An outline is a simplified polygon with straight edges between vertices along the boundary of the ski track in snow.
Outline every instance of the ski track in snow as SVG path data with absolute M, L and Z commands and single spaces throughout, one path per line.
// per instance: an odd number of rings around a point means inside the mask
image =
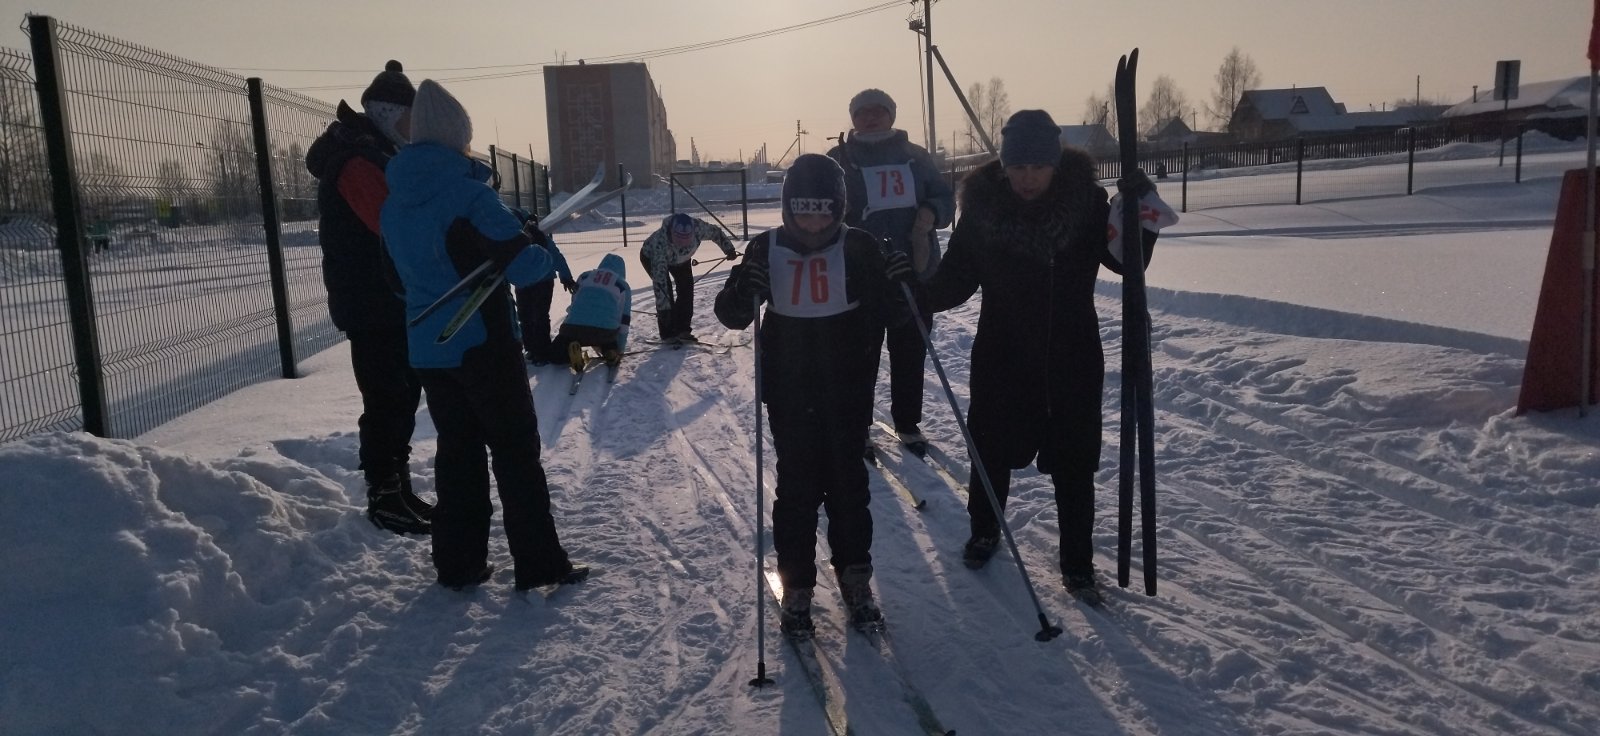
M 875 582 L 898 660 L 943 726 L 965 734 L 1037 733 L 1043 723 L 1093 734 L 1586 734 L 1600 732 L 1600 626 L 1591 609 L 1600 578 L 1600 517 L 1593 459 L 1549 452 L 1538 420 L 1510 424 L 1521 360 L 1459 347 L 1460 333 L 1409 328 L 1413 342 L 1314 338 L 1264 301 L 1260 313 L 1210 315 L 1203 300 L 1152 298 L 1161 565 L 1160 595 L 1143 596 L 1137 538 L 1130 590 L 1115 588 L 1120 303 L 1103 286 L 1097 298 L 1108 368 L 1095 546 L 1109 604 L 1090 610 L 1064 592 L 1055 565 L 1059 525 L 1048 480 L 1029 468 L 1015 472 L 1007 516 L 1046 618 L 1066 631 L 1050 643 L 1033 639 L 1041 626 L 1008 547 L 979 572 L 962 565 L 966 493 L 875 428 L 884 463 L 871 470 Z M 382 535 L 331 505 L 333 497 L 358 508 L 362 492 L 354 432 L 272 442 L 272 457 L 226 459 L 219 467 L 274 489 L 299 545 L 267 555 L 208 515 L 207 495 L 184 491 L 178 455 L 149 460 L 166 505 L 207 525 L 246 585 L 271 591 L 305 579 L 285 600 L 256 600 L 255 631 L 212 623 L 231 658 L 175 685 L 195 712 L 171 714 L 167 726 L 259 734 L 492 732 L 550 734 L 830 733 L 821 706 L 780 635 L 772 598 L 757 621 L 755 417 L 751 348 L 718 355 L 699 350 L 651 349 L 625 359 L 615 384 L 593 375 L 570 397 L 570 370 L 530 368 L 558 528 L 572 557 L 598 569 L 585 584 L 515 596 L 499 517 L 491 536 L 491 558 L 501 567 L 491 584 L 459 594 L 432 585 L 427 542 Z M 895 678 L 866 638 L 850 630 L 820 542 L 816 649 L 841 680 L 840 708 L 854 734 L 923 734 Z M 978 300 L 939 316 L 933 341 L 964 410 Z M 954 476 L 966 478 L 964 444 L 930 365 L 923 429 Z M 1467 362 L 1474 371 L 1439 369 L 1440 380 L 1392 387 L 1361 373 L 1366 365 L 1400 364 L 1421 373 Z M 422 420 L 414 442 L 418 491 L 433 492 L 431 425 Z M 709 307 L 723 274 L 699 280 L 697 333 L 725 338 Z M 648 287 L 635 313 L 635 339 L 653 328 Z M 766 441 L 761 496 L 770 509 L 775 460 Z M 890 486 L 891 476 L 928 502 L 919 512 Z M 887 417 L 887 371 L 880 371 L 878 418 Z M 750 688 L 760 659 L 776 685 Z

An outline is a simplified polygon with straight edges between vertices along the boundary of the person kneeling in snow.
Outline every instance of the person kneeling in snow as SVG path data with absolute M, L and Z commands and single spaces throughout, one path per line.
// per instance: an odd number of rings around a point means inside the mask
M 487 581 L 495 569 L 487 560 L 492 506 L 489 493 L 489 452 L 493 463 L 518 590 L 580 580 L 588 568 L 573 565 L 559 541 L 552 515 L 545 471 L 540 461 L 541 443 L 509 286 L 502 283 L 451 340 L 441 344 L 435 339 L 455 311 L 445 307 L 409 329 L 409 359 L 421 378 L 438 436 L 436 492 L 438 497 L 432 520 L 433 561 L 439 584 L 458 589 Z M 533 246 L 543 233 L 524 231 L 524 224 L 485 182 L 492 172 L 467 156 L 472 123 L 458 101 L 434 81 L 425 79 L 418 88 L 411 115 L 411 143 L 389 162 L 386 172 L 390 194 L 381 211 L 381 231 L 405 291 L 407 316 L 413 318 L 485 260 L 504 265 L 506 280 L 519 287 L 549 276 L 552 261 L 545 249 Z
M 913 279 L 910 259 L 900 252 L 885 258 L 876 239 L 867 232 L 843 225 L 846 197 L 843 169 L 826 155 L 802 154 L 788 171 L 782 189 L 782 226 L 751 239 L 744 264 L 734 268 L 715 301 L 715 313 L 724 326 L 738 330 L 751 324 L 760 301 L 768 305 L 759 337 L 763 400 L 769 416 L 777 467 L 776 499 L 773 508 L 773 537 L 784 594 L 780 616 L 784 632 L 801 639 L 813 632 L 810 606 L 817 573 L 815 554 L 819 506 L 827 510 L 831 563 L 852 622 L 859 627 L 880 626 L 883 618 L 870 590 L 872 529 L 866 465 L 860 459 L 871 415 L 878 362 L 885 325 L 908 320 L 901 286 L 890 279 Z
M 626 267 L 622 258 L 615 254 L 606 254 L 596 269 L 581 274 L 576 281 L 576 289 L 551 351 L 557 362 L 582 362 L 578 357 L 583 347 L 593 347 L 601 351 L 608 365 L 617 366 L 625 349 L 631 318 L 631 292 L 626 280 Z

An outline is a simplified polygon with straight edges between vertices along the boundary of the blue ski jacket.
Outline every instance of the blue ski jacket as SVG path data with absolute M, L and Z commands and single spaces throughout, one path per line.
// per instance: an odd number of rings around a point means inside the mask
M 613 253 L 605 255 L 596 269 L 581 274 L 577 279 L 578 287 L 569 305 L 564 323 L 617 331 L 618 352 L 625 352 L 631 314 L 632 293 L 626 279 L 626 267 L 623 258 Z
M 505 267 L 506 281 L 515 286 L 525 286 L 549 277 L 553 262 L 546 249 L 533 247 L 520 218 L 502 202 L 486 181 L 493 175 L 488 167 L 444 146 L 432 143 L 417 143 L 404 147 L 390 162 L 385 172 L 390 192 L 381 212 L 381 229 L 388 250 L 404 286 L 408 321 L 487 260 Z M 458 368 L 466 351 L 480 346 L 521 351 L 521 336 L 509 287 L 503 282 L 450 341 L 439 345 L 436 338 L 467 298 L 465 292 L 408 331 L 410 365 L 417 368 Z

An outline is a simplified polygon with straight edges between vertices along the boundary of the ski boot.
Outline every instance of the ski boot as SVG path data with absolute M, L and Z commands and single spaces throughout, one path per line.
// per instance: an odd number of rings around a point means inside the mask
M 902 445 L 913 454 L 920 458 L 926 457 L 929 445 L 925 437 L 916 425 L 912 425 L 909 429 L 897 429 L 898 438 Z
M 1065 574 L 1062 579 L 1066 589 L 1070 595 L 1089 606 L 1098 608 L 1106 602 L 1104 596 L 1098 585 L 1094 572 Z
M 604 361 L 607 367 L 615 368 L 619 366 L 622 358 L 621 354 L 615 348 L 608 348 L 603 351 Z
M 568 355 L 569 365 L 574 372 L 582 373 L 586 366 L 587 358 L 584 352 L 584 347 L 575 341 L 568 344 Z
M 840 592 L 853 627 L 864 633 L 883 630 L 884 625 L 884 617 L 874 598 L 870 584 L 873 568 L 870 564 L 855 564 L 837 571 Z
M 994 555 L 997 549 L 999 541 L 999 534 L 973 534 L 964 545 L 963 554 L 963 562 L 969 568 L 974 570 L 983 568 Z
M 409 471 L 401 473 L 401 482 L 402 494 L 406 507 L 417 517 L 427 522 L 431 522 L 434 506 L 414 493 L 412 481 Z
M 863 453 L 863 459 L 869 463 L 877 465 L 876 452 L 876 446 L 870 435 L 866 438 Z
M 811 639 L 815 632 L 815 625 L 811 615 L 811 605 L 814 592 L 812 588 L 800 588 L 786 587 L 780 607 L 780 629 L 789 638 L 799 641 L 805 641 Z
M 449 577 L 440 574 L 438 580 L 439 584 L 451 590 L 459 592 L 471 587 L 475 587 L 480 584 L 489 581 L 495 569 L 493 563 L 487 563 L 479 572 L 459 578 Z

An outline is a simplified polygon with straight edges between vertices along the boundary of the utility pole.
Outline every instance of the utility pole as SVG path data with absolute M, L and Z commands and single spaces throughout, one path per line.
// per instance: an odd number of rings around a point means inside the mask
M 928 133 L 928 149 L 930 154 L 937 155 L 937 139 L 935 121 L 935 96 L 933 42 L 932 34 L 931 11 L 932 0 L 923 0 L 924 23 L 923 32 L 925 43 L 926 69 L 926 76 L 928 80 L 927 99 Z
M 1414 98 L 1414 106 L 1420 107 L 1421 103 L 1420 94 L 1420 75 L 1417 75 L 1416 80 L 1416 95 Z

